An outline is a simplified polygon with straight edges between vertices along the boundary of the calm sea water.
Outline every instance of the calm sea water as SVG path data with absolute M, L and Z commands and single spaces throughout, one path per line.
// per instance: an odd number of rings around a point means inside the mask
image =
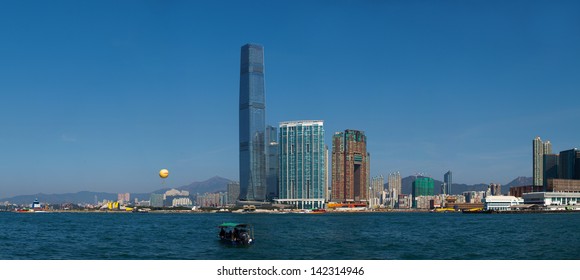
M 189 260 L 252 259 L 315 259 L 319 260 L 334 259 L 430 259 L 580 259 L 580 213 L 507 215 L 471 215 L 451 213 L 442 214 L 428 213 L 364 213 L 312 215 L 306 214 L 207 214 L 67 213 L 25 214 L 0 212 L 0 259 L 87 259 L 91 260 L 122 259 L 182 259 Z M 248 248 L 223 246 L 217 239 L 217 225 L 223 222 L 239 222 L 254 224 L 256 244 Z

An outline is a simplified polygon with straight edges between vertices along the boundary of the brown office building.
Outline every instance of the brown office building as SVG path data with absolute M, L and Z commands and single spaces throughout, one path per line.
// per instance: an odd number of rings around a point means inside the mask
M 543 187 L 541 186 L 537 186 L 530 185 L 526 186 L 523 186 L 511 187 L 509 193 L 510 196 L 521 197 L 519 198 L 523 197 L 523 194 L 526 193 L 537 192 L 541 192 L 543 191 Z M 547 180 L 543 181 L 546 182 L 547 182 Z
M 543 192 L 580 192 L 580 180 L 558 179 L 549 178 L 544 180 L 546 186 L 545 190 L 542 186 L 527 186 L 511 187 L 509 194 L 510 196 L 521 197 L 526 193 Z
M 548 178 L 547 183 L 546 191 L 551 192 L 580 192 L 580 180 L 562 179 L 549 179 Z
M 333 136 L 332 143 L 332 201 L 337 202 L 366 202 L 368 199 L 368 183 L 370 171 L 370 158 L 366 148 L 367 140 L 363 131 L 347 130 L 344 132 L 338 132 Z

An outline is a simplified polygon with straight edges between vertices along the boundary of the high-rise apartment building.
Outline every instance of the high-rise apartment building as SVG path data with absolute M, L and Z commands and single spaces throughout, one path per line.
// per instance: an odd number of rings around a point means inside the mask
M 547 142 L 543 142 L 543 154 L 551 154 L 552 152 L 552 145 L 550 141 L 545 141 Z
M 231 182 L 227 184 L 227 204 L 231 204 L 230 205 L 236 204 L 236 202 L 239 198 L 240 194 L 240 186 L 239 182 Z
M 398 202 L 398 196 L 403 193 L 402 192 L 402 180 L 401 176 L 399 172 L 393 172 L 395 173 L 390 173 L 388 176 L 388 181 L 389 205 L 391 208 L 395 208 L 397 206 Z
M 536 137 L 533 141 L 533 186 L 543 186 L 543 173 L 544 175 L 543 166 L 543 154 L 550 154 L 552 151 L 552 146 L 550 141 L 542 142 L 541 137 Z
M 240 179 L 240 200 L 255 201 L 264 201 L 266 198 L 266 169 L 265 146 L 265 96 L 264 73 L 264 48 L 260 45 L 252 44 L 248 44 L 241 47 L 240 81 L 239 118 L 239 131 L 240 153 L 239 161 Z
M 371 188 L 370 186 L 368 201 L 369 199 L 369 207 L 371 208 L 375 208 L 380 206 L 382 202 L 381 200 L 382 194 L 384 190 L 384 178 L 381 174 L 381 176 L 373 177 L 371 180 Z
M 502 195 L 501 192 L 501 184 L 499 184 L 491 183 L 488 187 L 489 192 L 490 190 L 490 195 L 494 196 L 498 196 Z
M 266 126 L 266 153 L 267 191 L 266 195 L 268 200 L 278 198 L 279 184 L 278 185 L 279 175 L 279 149 L 277 133 L 277 128 L 270 126 Z
M 324 134 L 323 121 L 293 121 L 280 123 L 279 138 L 279 186 L 279 202 L 296 205 L 296 207 L 304 209 L 313 208 L 323 208 L 326 200 L 326 182 L 328 175 L 326 167 L 326 147 L 324 143 Z
M 347 130 L 344 132 L 338 132 L 333 135 L 332 142 L 332 200 L 338 202 L 367 202 L 368 197 L 369 173 L 369 155 L 366 148 L 367 142 L 366 136 L 363 131 L 351 130 Z
M 117 202 L 118 202 L 123 205 L 126 203 L 130 202 L 130 193 L 118 193 L 118 197 Z
M 154 193 L 150 195 L 150 206 L 153 207 L 163 207 L 164 205 L 164 195 L 162 194 L 156 194 Z
M 452 179 L 452 173 L 453 172 L 449 171 L 448 172 L 444 174 L 444 183 L 445 187 L 444 190 L 444 194 L 449 195 L 451 195 Z

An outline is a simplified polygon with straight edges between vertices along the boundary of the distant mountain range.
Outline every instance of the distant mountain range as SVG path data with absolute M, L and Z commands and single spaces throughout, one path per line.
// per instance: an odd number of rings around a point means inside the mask
M 507 189 L 509 193 L 509 188 L 513 187 L 524 186 L 528 186 L 533 184 L 533 178 L 531 177 L 525 177 L 521 176 L 523 177 L 518 177 L 509 183 L 504 186 L 502 186 L 502 190 L 505 186 Z
M 95 197 L 99 202 L 105 199 L 116 201 L 118 197 L 117 193 L 94 192 L 84 191 L 75 193 L 55 194 L 47 194 L 41 193 L 30 195 L 23 195 L 7 198 L 0 199 L 0 202 L 9 201 L 15 204 L 31 204 L 37 197 L 42 203 L 57 204 L 67 203 L 84 204 L 95 204 Z M 195 182 L 175 189 L 188 191 L 192 194 L 201 193 L 199 194 L 207 193 L 218 192 L 227 190 L 227 185 L 231 180 L 217 176 L 201 182 Z M 166 188 L 147 193 L 131 193 L 131 198 L 132 202 L 136 198 L 139 200 L 149 200 L 151 193 L 164 193 L 171 188 Z
M 227 187 L 228 183 L 233 182 L 230 180 L 219 176 L 215 176 L 205 181 L 199 182 L 195 182 L 188 185 L 177 188 L 180 190 L 185 190 L 190 192 L 190 194 L 194 194 L 198 193 L 201 194 L 206 193 L 223 192 L 227 191 Z
M 451 194 L 460 194 L 466 191 L 483 191 L 487 190 L 488 184 L 483 183 L 470 185 L 464 184 L 459 184 L 453 183 L 451 189 Z M 504 185 L 502 183 L 502 193 L 505 194 L 509 193 L 509 188 L 519 186 L 531 185 L 533 181 L 531 177 L 518 177 L 509 183 Z M 412 185 L 413 181 L 418 177 L 416 176 L 409 176 L 402 179 L 402 192 L 405 194 L 410 194 L 412 191 Z M 434 190 L 434 194 L 441 194 L 441 186 L 443 182 L 438 180 L 434 180 L 435 189 Z M 388 182 L 384 185 L 386 189 L 388 186 Z
M 99 202 L 105 199 L 110 200 L 117 200 L 117 194 L 113 193 L 82 191 L 76 193 L 54 194 L 45 194 L 41 193 L 30 195 L 23 195 L 7 198 L 0 199 L 0 202 L 7 201 L 17 204 L 31 204 L 37 197 L 42 203 L 57 204 L 66 203 L 91 204 L 95 204 L 95 197 Z M 189 191 L 190 194 L 201 194 L 206 193 L 223 192 L 227 190 L 227 184 L 233 181 L 222 177 L 216 176 L 204 181 L 196 182 L 175 189 Z M 460 194 L 465 191 L 486 191 L 488 184 L 478 184 L 470 185 L 453 183 L 451 190 L 452 194 Z M 532 177 L 518 177 L 509 183 L 502 186 L 502 193 L 507 194 L 510 187 L 519 186 L 532 185 Z M 411 194 L 412 183 L 418 176 L 409 176 L 402 179 L 402 192 L 406 194 Z M 131 193 L 131 200 L 137 199 L 142 200 L 149 200 L 151 193 L 163 193 L 170 189 L 168 188 L 154 191 L 150 193 Z M 440 194 L 441 181 L 435 180 L 435 194 Z M 388 182 L 384 187 L 388 187 Z

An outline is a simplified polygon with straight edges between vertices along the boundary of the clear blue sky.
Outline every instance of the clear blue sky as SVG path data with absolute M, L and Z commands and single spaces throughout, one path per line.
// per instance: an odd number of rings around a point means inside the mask
M 440 180 L 448 169 L 453 170 L 455 183 L 506 183 L 518 176 L 531 176 L 532 139 L 537 135 L 552 141 L 555 152 L 580 146 L 580 1 L 456 1 L 205 1 L 24 1 L 0 1 L 0 198 L 21 194 L 74 192 L 83 190 L 115 192 L 146 192 L 161 188 L 158 170 L 165 167 L 171 171 L 166 185 L 176 187 L 218 175 L 232 179 L 238 179 L 238 110 L 240 46 L 251 41 L 265 46 L 267 122 L 276 126 L 281 120 L 324 119 L 328 145 L 332 134 L 348 128 L 366 131 L 373 176 L 399 171 L 405 176 L 420 172 Z

